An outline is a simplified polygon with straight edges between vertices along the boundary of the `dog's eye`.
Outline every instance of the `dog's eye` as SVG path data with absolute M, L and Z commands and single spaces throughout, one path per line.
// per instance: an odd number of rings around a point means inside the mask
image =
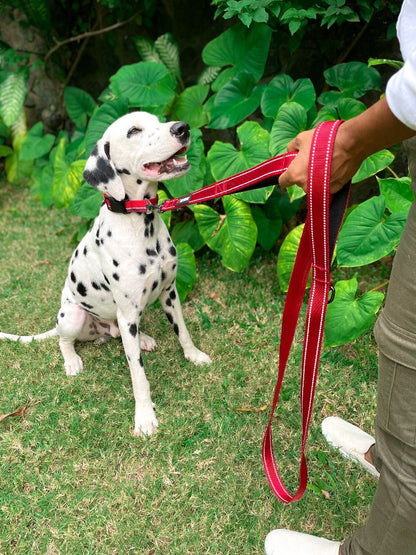
M 143 130 L 141 129 L 136 127 L 132 127 L 128 130 L 127 135 L 128 138 L 141 132 Z

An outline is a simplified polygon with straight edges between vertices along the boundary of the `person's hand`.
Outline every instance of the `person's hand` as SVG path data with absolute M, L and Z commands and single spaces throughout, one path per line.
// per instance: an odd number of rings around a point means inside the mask
M 284 188 L 296 184 L 307 193 L 308 171 L 309 161 L 312 139 L 314 134 L 314 130 L 309 130 L 299 134 L 289 143 L 287 148 L 288 152 L 298 152 L 296 157 L 285 172 L 279 177 L 279 185 Z M 349 150 L 347 146 L 347 135 L 344 130 L 348 132 L 348 129 L 343 128 L 345 124 L 339 127 L 334 145 L 331 170 L 330 193 L 335 193 L 339 190 L 349 181 L 359 168 L 362 162 L 362 157 L 358 155 L 353 156 L 349 154 Z

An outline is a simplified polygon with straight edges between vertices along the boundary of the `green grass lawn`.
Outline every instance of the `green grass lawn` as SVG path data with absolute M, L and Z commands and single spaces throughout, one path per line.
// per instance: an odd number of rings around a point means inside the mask
M 147 309 L 142 330 L 156 337 L 158 350 L 143 356 L 159 421 L 159 431 L 148 439 L 132 436 L 134 405 L 129 373 L 120 341 L 112 340 L 103 345 L 85 344 L 78 347 L 84 362 L 84 373 L 67 378 L 56 339 L 29 345 L 0 342 L 0 416 L 26 406 L 24 416 L 6 418 L 0 424 L 0 554 L 159 554 L 262 554 L 265 534 L 274 527 L 287 527 L 340 540 L 365 520 L 375 487 L 376 481 L 328 447 L 320 432 L 320 420 L 335 413 L 371 430 L 375 406 L 377 365 L 374 341 L 369 333 L 355 344 L 323 352 L 308 446 L 309 488 L 300 502 L 285 506 L 273 497 L 262 468 L 261 445 L 277 375 L 279 328 L 284 299 L 277 286 L 274 256 L 256 253 L 247 271 L 236 275 L 222 268 L 216 256 L 206 254 L 198 263 L 198 282 L 184 305 L 184 315 L 196 344 L 213 358 L 212 366 L 196 367 L 186 361 L 159 306 Z M 54 327 L 67 265 L 74 246 L 69 243 L 80 222 L 60 211 L 43 209 L 26 191 L 3 185 L 0 191 L 0 331 L 24 334 L 38 333 Z M 299 410 L 300 336 L 282 390 L 282 405 L 277 414 L 274 431 L 279 466 L 292 491 L 296 489 L 300 423 Z

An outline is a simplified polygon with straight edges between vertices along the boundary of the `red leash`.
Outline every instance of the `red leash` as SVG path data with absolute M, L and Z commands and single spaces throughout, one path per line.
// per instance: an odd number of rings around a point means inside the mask
M 343 198 L 339 200 L 334 196 L 332 204 L 338 213 L 334 218 L 337 228 L 330 233 L 330 200 L 329 188 L 332 152 L 336 132 L 341 122 L 322 122 L 316 129 L 313 139 L 310 157 L 308 183 L 308 214 L 295 262 L 284 307 L 279 354 L 279 371 L 269 423 L 264 437 L 262 453 L 264 467 L 270 486 L 277 497 L 286 504 L 301 498 L 306 488 L 308 476 L 305 449 L 312 410 L 329 293 L 332 288 L 330 278 L 330 263 L 333 249 L 348 199 L 349 187 L 345 187 L 340 193 Z M 301 390 L 302 438 L 298 489 L 293 496 L 283 484 L 276 466 L 272 442 L 272 420 L 277 404 L 286 366 L 293 341 L 299 315 L 311 267 L 312 267 L 312 281 L 307 312 L 303 346 Z
M 344 188 L 335 195 L 331 196 L 329 190 L 332 151 L 336 133 L 341 121 L 320 123 L 315 131 L 310 155 L 308 185 L 308 214 L 295 262 L 284 307 L 279 354 L 279 370 L 268 427 L 264 436 L 262 454 L 265 471 L 271 487 L 276 496 L 287 504 L 302 497 L 307 485 L 307 469 L 305 449 L 312 409 L 324 329 L 327 303 L 332 300 L 334 291 L 330 279 L 330 262 L 349 196 L 349 186 Z M 303 348 L 301 390 L 302 434 L 301 455 L 298 490 L 293 496 L 284 486 L 277 469 L 272 444 L 272 420 L 276 407 L 304 296 L 311 267 L 312 271 L 312 284 L 309 296 Z M 133 212 L 150 213 L 153 209 L 163 212 L 206 201 L 246 189 L 276 185 L 278 176 L 286 170 L 297 154 L 293 152 L 275 157 L 247 170 L 186 195 L 157 204 L 157 197 L 147 200 L 119 201 L 104 195 L 106 206 L 112 211 L 127 214 Z M 328 302 L 328 295 L 331 290 L 333 294 Z
M 251 188 L 264 187 L 277 184 L 278 178 L 289 166 L 296 156 L 297 152 L 293 152 L 277 156 L 259 164 L 254 167 L 219 181 L 188 194 L 175 198 L 166 200 L 160 204 L 157 204 L 158 198 L 140 200 L 118 201 L 111 197 L 104 195 L 105 203 L 110 211 L 127 214 L 132 212 L 147 213 L 153 210 L 157 210 L 161 212 L 182 208 L 189 205 L 205 202 L 210 200 Z

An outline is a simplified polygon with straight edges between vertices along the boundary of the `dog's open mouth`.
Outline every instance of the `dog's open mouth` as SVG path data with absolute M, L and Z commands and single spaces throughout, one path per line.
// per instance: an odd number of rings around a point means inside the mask
M 167 159 L 161 162 L 152 162 L 144 164 L 143 168 L 146 174 L 152 177 L 157 177 L 163 174 L 182 173 L 189 169 L 189 163 L 187 159 L 186 155 L 189 145 L 184 147 L 177 151 L 174 155 Z

